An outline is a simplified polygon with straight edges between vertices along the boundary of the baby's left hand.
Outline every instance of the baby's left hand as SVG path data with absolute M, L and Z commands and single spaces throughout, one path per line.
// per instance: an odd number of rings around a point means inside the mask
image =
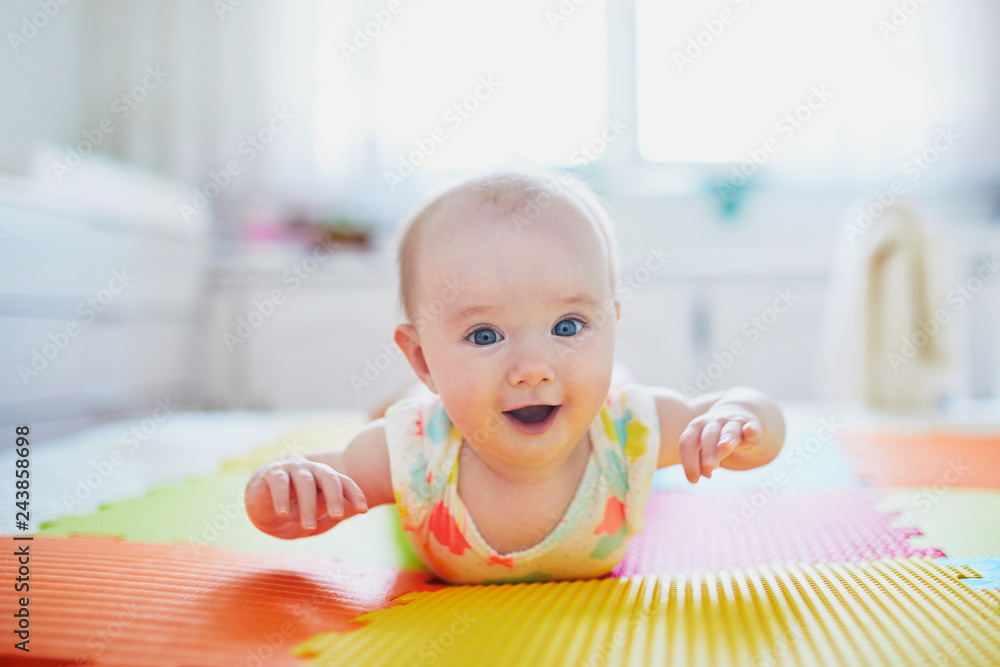
M 679 453 L 688 481 L 695 484 L 702 476 L 710 478 L 713 470 L 717 468 L 724 459 L 738 449 L 742 451 L 758 445 L 761 441 L 763 430 L 757 416 L 750 411 L 735 405 L 721 405 L 709 410 L 692 421 L 681 435 L 679 442 Z

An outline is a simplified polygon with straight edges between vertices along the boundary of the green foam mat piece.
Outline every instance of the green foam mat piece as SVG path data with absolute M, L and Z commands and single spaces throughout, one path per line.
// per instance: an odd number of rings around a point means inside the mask
M 911 540 L 914 545 L 927 545 L 939 548 L 952 558 L 980 558 L 1000 556 L 1000 491 L 956 488 L 941 484 L 936 486 L 895 488 L 879 488 L 880 499 L 879 510 L 900 512 L 896 520 L 902 525 L 916 527 L 923 533 L 923 537 L 916 537 Z
M 260 553 L 307 553 L 344 561 L 391 568 L 427 571 L 416 555 L 403 531 L 394 504 L 375 507 L 365 514 L 352 517 L 324 534 L 295 540 L 282 540 L 262 533 L 249 520 L 244 509 L 243 494 L 250 472 L 245 470 L 233 470 L 190 479 L 183 483 L 158 487 L 142 497 L 122 500 L 102 505 L 96 513 L 84 516 L 65 516 L 42 524 L 39 531 L 42 535 L 65 536 L 76 534 L 107 535 L 129 540 L 152 542 L 187 542 L 196 554 L 205 546 L 214 544 L 236 550 Z

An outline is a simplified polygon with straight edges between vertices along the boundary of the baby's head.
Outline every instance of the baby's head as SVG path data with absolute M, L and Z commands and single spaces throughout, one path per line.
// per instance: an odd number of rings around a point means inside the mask
M 432 198 L 400 226 L 397 239 L 401 305 L 408 321 L 396 328 L 395 339 L 424 385 L 440 396 L 449 417 L 473 448 L 488 450 L 494 458 L 522 466 L 541 465 L 557 457 L 562 448 L 576 443 L 598 413 L 610 387 L 616 327 L 620 306 L 614 296 L 619 268 L 612 221 L 594 195 L 574 179 L 522 173 L 501 173 L 465 181 Z M 505 412 L 529 405 L 559 405 L 543 434 L 529 435 Z

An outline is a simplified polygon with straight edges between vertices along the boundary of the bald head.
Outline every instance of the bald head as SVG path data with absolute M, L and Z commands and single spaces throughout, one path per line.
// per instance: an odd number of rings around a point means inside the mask
M 605 273 L 609 290 L 612 296 L 619 271 L 617 249 L 612 221 L 595 196 L 581 183 L 567 176 L 552 177 L 541 174 L 506 172 L 467 180 L 433 197 L 410 216 L 398 229 L 399 301 L 408 322 L 415 322 L 429 288 L 426 282 L 428 270 L 441 256 L 443 249 L 463 238 L 470 269 L 476 265 L 477 258 L 495 258 L 502 247 L 507 249 L 506 259 L 517 259 L 518 242 L 540 242 L 551 248 L 558 246 L 592 259 L 587 265 Z M 462 255 L 457 253 L 451 261 L 462 260 Z

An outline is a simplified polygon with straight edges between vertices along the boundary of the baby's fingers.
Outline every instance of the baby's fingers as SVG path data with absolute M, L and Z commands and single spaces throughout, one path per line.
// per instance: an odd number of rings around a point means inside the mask
M 341 476 L 345 497 L 347 497 L 357 510 L 361 512 L 367 512 L 368 508 L 367 502 L 364 494 L 354 480 L 346 476 Z
M 317 495 L 315 479 L 311 471 L 305 468 L 297 468 L 292 471 L 290 476 L 295 490 L 299 511 L 301 527 L 306 530 L 312 530 L 316 528 L 316 499 Z
M 286 516 L 289 512 L 289 476 L 286 471 L 281 468 L 273 468 L 264 474 L 264 480 L 270 493 L 273 507 L 276 514 L 282 516 Z
M 331 518 L 338 519 L 344 514 L 343 493 L 341 480 L 336 473 L 324 471 L 315 475 L 317 484 L 322 491 L 325 498 L 327 513 Z
M 741 434 L 741 430 L 743 426 L 743 422 L 736 420 L 732 420 L 727 422 L 721 431 L 719 441 L 720 447 L 729 444 L 735 445 L 739 443 L 742 437 Z
M 733 420 L 727 422 L 722 428 L 717 449 L 715 467 L 718 467 L 722 461 L 728 457 L 741 443 L 741 430 L 743 426 L 743 421 Z
M 328 515 L 332 518 L 339 519 L 345 514 L 344 500 L 345 496 L 359 512 L 366 512 L 368 508 L 365 498 L 357 484 L 347 476 L 335 472 L 332 470 L 316 473 L 315 477 L 326 499 Z
M 750 421 L 742 426 L 742 437 L 745 443 L 750 444 L 755 444 L 759 443 L 762 437 L 763 430 L 759 422 L 754 421 Z
M 718 422 L 712 421 L 708 422 L 702 431 L 700 441 L 700 463 L 701 473 L 710 478 L 712 470 L 718 465 L 718 461 L 716 449 L 719 441 L 719 436 L 721 428 Z
M 695 483 L 701 478 L 700 455 L 701 427 L 691 423 L 685 430 L 679 439 L 678 448 L 681 461 L 686 476 L 689 482 Z

